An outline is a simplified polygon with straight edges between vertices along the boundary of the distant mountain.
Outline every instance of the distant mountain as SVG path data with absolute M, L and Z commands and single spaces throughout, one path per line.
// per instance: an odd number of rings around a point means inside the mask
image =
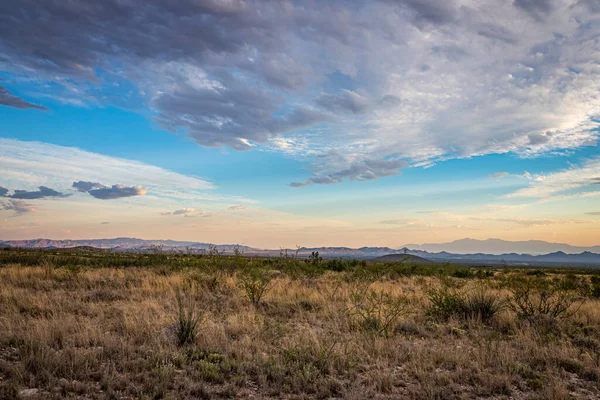
M 431 264 L 435 262 L 415 255 L 409 254 L 390 254 L 388 255 L 381 256 L 371 260 L 377 262 L 405 262 L 408 264 Z
M 414 250 L 420 250 L 437 253 L 445 251 L 450 253 L 459 254 L 467 254 L 482 253 L 498 255 L 509 253 L 539 255 L 551 253 L 560 251 L 566 253 L 578 253 L 587 252 L 600 253 L 600 245 L 588 247 L 578 246 L 574 246 L 562 243 L 552 243 L 540 240 L 518 241 L 507 241 L 499 239 L 476 240 L 476 239 L 459 239 L 452 242 L 436 244 L 409 244 L 402 246 Z
M 589 247 L 597 251 L 577 251 L 586 248 L 540 241 L 510 242 L 497 239 L 482 240 L 465 239 L 449 243 L 430 245 L 406 245 L 406 253 L 412 260 L 480 264 L 494 264 L 498 265 L 509 264 L 537 265 L 550 264 L 600 266 L 600 246 Z M 346 247 L 321 247 L 290 249 L 268 250 L 230 244 L 220 245 L 198 242 L 163 240 L 148 240 L 133 238 L 115 238 L 113 239 L 66 240 L 37 239 L 27 240 L 0 241 L 0 247 L 42 248 L 51 249 L 77 249 L 81 251 L 93 251 L 93 249 L 104 249 L 125 252 L 146 252 L 165 251 L 203 253 L 213 246 L 222 253 L 232 254 L 235 248 L 250 256 L 297 256 L 304 259 L 317 251 L 321 257 L 332 258 L 370 259 L 384 262 L 402 260 L 405 256 L 404 251 L 387 247 L 363 247 L 354 249 Z M 548 247 L 554 250 L 540 254 L 539 252 Z M 451 251 L 434 251 L 440 248 L 447 248 Z M 568 251 L 553 249 L 561 246 Z M 488 251 L 490 247 L 497 250 Z M 423 247 L 431 249 L 426 251 Z
M 211 248 L 212 244 L 206 243 L 185 241 L 163 240 L 148 240 L 133 238 L 115 238 L 113 239 L 66 240 L 37 239 L 25 240 L 16 240 L 0 242 L 0 246 L 5 246 L 25 248 L 48 248 L 53 249 L 83 247 L 90 247 L 104 249 L 111 249 L 117 251 L 125 251 L 136 250 L 141 251 L 161 248 L 165 250 L 205 250 Z M 218 250 L 231 251 L 235 248 L 244 251 L 250 250 L 250 247 L 238 245 L 227 244 L 225 245 L 214 245 Z

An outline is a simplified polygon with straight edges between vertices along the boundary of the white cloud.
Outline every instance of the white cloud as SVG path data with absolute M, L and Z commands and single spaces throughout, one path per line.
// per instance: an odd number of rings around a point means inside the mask
M 101 182 L 109 186 L 120 185 L 134 188 L 137 194 L 147 191 L 148 195 L 174 201 L 188 200 L 252 202 L 250 200 L 233 196 L 223 196 L 215 193 L 216 186 L 206 180 L 181 174 L 141 162 L 108 156 L 73 148 L 38 142 L 29 142 L 0 138 L 0 186 L 21 189 L 34 189 L 42 185 L 48 185 L 57 190 L 65 192 L 71 190 L 74 182 L 83 181 L 88 183 Z M 135 189 L 141 185 L 143 190 Z
M 529 179 L 529 186 L 518 190 L 508 195 L 509 198 L 550 198 L 554 199 L 581 196 L 594 196 L 600 194 L 600 187 L 598 187 L 598 179 L 600 176 L 600 158 L 596 158 L 588 161 L 581 167 L 573 167 L 564 171 L 547 174 L 540 174 L 534 175 L 527 173 L 525 177 Z M 587 188 L 592 190 L 586 193 L 578 193 L 570 194 L 565 192 L 583 188 Z

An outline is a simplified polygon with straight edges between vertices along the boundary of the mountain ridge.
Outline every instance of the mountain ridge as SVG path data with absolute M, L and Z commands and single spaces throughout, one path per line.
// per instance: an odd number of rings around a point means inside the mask
M 437 252 L 446 251 L 452 253 L 469 254 L 483 252 L 490 254 L 500 255 L 507 253 L 515 253 L 535 255 L 540 255 L 560 251 L 570 254 L 575 254 L 587 251 L 595 253 L 600 253 L 600 245 L 588 246 L 576 246 L 565 243 L 556 243 L 539 240 L 515 241 L 508 241 L 496 238 L 491 238 L 483 240 L 466 238 L 444 243 L 407 244 L 402 247 L 417 250 L 422 250 L 430 252 Z
M 365 246 L 358 248 L 340 247 L 301 247 L 294 249 L 260 249 L 247 246 L 231 244 L 217 245 L 201 242 L 166 240 L 151 240 L 120 237 L 122 238 L 104 239 L 60 240 L 44 239 L 16 240 L 0 241 L 0 248 L 8 247 L 27 248 L 56 249 L 90 247 L 115 251 L 130 252 L 153 252 L 160 251 L 205 253 L 212 248 L 230 255 L 237 249 L 247 255 L 268 256 L 277 256 L 281 255 L 306 257 L 317 251 L 320 256 L 331 258 L 351 258 L 373 260 L 379 257 L 405 254 L 420 257 L 424 259 L 446 262 L 503 264 L 528 263 L 556 263 L 600 265 L 600 246 L 580 247 L 584 249 L 593 249 L 598 248 L 598 252 L 587 250 L 575 253 L 569 253 L 559 249 L 541 254 L 530 254 L 513 250 L 498 254 L 477 251 L 464 253 L 456 253 L 448 251 L 431 251 L 407 248 L 397 249 L 386 247 L 371 247 Z M 510 242 L 492 238 L 492 242 L 505 244 L 525 242 Z M 463 239 L 461 243 L 473 243 L 474 239 Z M 533 241 L 546 244 L 553 245 L 552 243 L 540 241 Z M 578 245 L 570 248 L 579 249 Z

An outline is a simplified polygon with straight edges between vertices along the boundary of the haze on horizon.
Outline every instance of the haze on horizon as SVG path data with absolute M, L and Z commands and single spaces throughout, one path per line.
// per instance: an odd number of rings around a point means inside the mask
M 408 243 L 441 243 L 463 238 L 518 240 L 536 239 L 583 246 L 600 245 L 600 154 L 598 145 L 600 113 L 600 5 L 596 0 L 525 0 L 482 2 L 472 0 L 287 1 L 198 0 L 145 2 L 133 0 L 46 2 L 23 0 L 17 4 L 0 3 L 0 240 L 41 238 L 70 239 L 129 237 L 240 244 L 263 248 L 306 246 L 398 246 Z

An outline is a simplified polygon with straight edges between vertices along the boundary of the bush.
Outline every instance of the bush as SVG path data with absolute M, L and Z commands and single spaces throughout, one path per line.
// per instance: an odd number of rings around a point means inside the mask
M 465 320 L 478 320 L 484 322 L 489 322 L 501 311 L 504 306 L 504 302 L 499 299 L 494 295 L 486 292 L 482 289 L 475 292 L 469 295 L 465 293 L 442 288 L 442 289 L 430 291 L 429 298 L 431 305 L 427 312 L 430 316 L 444 320 L 452 318 L 459 318 Z
M 371 332 L 382 336 L 389 337 L 395 330 L 399 317 L 407 312 L 408 301 L 403 297 L 395 297 L 389 293 L 385 292 L 377 292 L 373 290 L 359 290 L 354 292 L 350 296 L 351 307 L 348 310 L 348 314 L 353 322 L 357 323 L 360 329 L 367 332 Z
M 514 283 L 511 289 L 512 295 L 510 302 L 510 307 L 520 319 L 528 319 L 532 320 L 552 318 L 551 319 L 570 317 L 583 303 L 583 298 L 577 291 L 573 290 L 563 282 L 556 282 L 548 281 L 538 282 L 537 286 L 530 282 L 526 280 Z
M 258 305 L 264 295 L 270 288 L 269 286 L 273 276 L 267 271 L 261 268 L 251 268 L 242 272 L 239 279 L 241 287 L 243 288 L 248 298 L 253 305 Z
M 198 327 L 202 317 L 195 310 L 193 303 L 188 298 L 186 302 L 178 291 L 177 296 L 178 313 L 176 330 L 178 345 L 183 346 L 194 341 L 198 332 Z

